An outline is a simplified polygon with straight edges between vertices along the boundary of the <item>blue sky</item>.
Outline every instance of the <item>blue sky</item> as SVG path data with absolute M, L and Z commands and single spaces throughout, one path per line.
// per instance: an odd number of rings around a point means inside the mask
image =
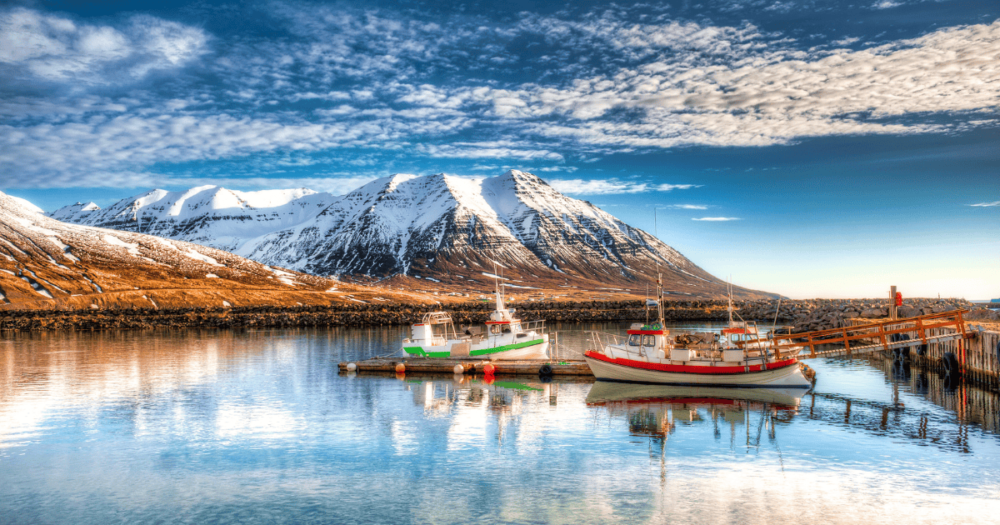
M 476 2 L 257 3 L 161 2 L 13 2 L 0 9 L 0 189 L 50 209 L 82 199 L 104 205 L 153 187 L 177 189 L 209 183 L 239 189 L 302 187 L 342 194 L 373 178 L 399 172 L 489 176 L 514 168 L 533 172 L 568 194 L 591 201 L 631 224 L 652 231 L 655 207 L 660 237 L 709 271 L 743 285 L 799 297 L 882 296 L 893 283 L 909 295 L 1000 298 L 1000 3 L 991 2 L 881 0 L 850 2 L 752 0 L 696 3 Z

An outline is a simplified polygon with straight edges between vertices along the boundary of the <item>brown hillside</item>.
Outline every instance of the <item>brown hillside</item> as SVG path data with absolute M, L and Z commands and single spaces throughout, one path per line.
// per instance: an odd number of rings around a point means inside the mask
M 367 287 L 271 267 L 222 251 L 181 241 L 168 240 L 148 235 L 63 223 L 45 216 L 41 211 L 26 201 L 0 193 L 0 309 L 99 309 L 112 307 L 167 308 L 269 305 L 273 306 L 326 305 L 388 302 L 418 304 L 433 303 L 437 298 L 432 295 Z

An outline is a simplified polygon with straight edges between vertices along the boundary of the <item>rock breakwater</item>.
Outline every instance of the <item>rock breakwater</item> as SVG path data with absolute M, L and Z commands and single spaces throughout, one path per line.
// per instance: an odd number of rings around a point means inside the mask
M 341 326 L 352 327 L 411 324 L 419 321 L 427 307 L 386 303 L 377 305 L 366 304 L 335 306 L 199 308 L 145 309 L 138 308 L 64 311 L 14 310 L 0 312 L 0 330 L 27 331 L 68 330 L 135 330 L 161 328 L 205 328 L 228 329 L 253 328 L 296 328 Z M 875 300 L 817 300 L 784 300 L 779 303 L 773 300 L 736 301 L 733 306 L 742 319 L 772 322 L 777 315 L 778 324 L 793 325 L 796 332 L 846 326 L 851 318 L 881 318 L 888 314 L 888 302 Z M 521 319 L 528 320 L 543 319 L 549 322 L 637 321 L 647 318 L 642 301 L 592 301 L 588 302 L 533 302 L 512 304 Z M 664 315 L 667 321 L 724 321 L 728 319 L 727 301 L 701 300 L 665 303 Z M 975 306 L 966 301 L 955 299 L 908 299 L 898 312 L 907 317 Z M 447 307 L 457 324 L 483 323 L 493 307 L 492 303 L 477 302 L 457 304 Z M 988 317 L 997 313 L 983 309 Z

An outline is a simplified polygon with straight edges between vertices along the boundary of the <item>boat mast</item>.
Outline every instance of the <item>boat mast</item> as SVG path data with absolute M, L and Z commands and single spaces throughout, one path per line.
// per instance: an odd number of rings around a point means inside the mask
M 653 258 L 656 262 L 657 276 L 657 305 L 658 321 L 662 329 L 664 326 L 664 321 L 662 301 L 662 278 L 658 263 L 658 258 Z M 654 207 L 654 235 L 658 240 L 657 214 L 655 204 Z
M 505 312 L 505 308 L 502 285 L 497 275 L 497 265 L 494 260 L 494 271 L 495 285 L 496 303 L 497 303 L 496 307 L 497 311 Z
M 731 275 L 727 284 L 728 296 L 728 309 L 727 307 L 729 322 L 729 326 L 732 327 L 733 325 L 733 313 L 732 294 L 732 290 Z
M 657 283 L 657 303 L 658 321 L 662 329 L 665 325 L 664 323 L 663 304 L 662 305 L 663 298 L 662 289 L 661 276 L 660 272 L 658 270 Z

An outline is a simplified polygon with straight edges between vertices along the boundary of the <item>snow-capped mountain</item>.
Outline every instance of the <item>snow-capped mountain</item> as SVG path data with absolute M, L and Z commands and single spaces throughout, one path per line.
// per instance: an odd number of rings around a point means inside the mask
M 0 303 L 29 308 L 128 306 L 149 307 L 215 306 L 257 304 L 329 304 L 337 294 L 326 292 L 340 284 L 332 280 L 275 268 L 206 246 L 154 236 L 61 222 L 50 217 L 27 201 L 0 193 Z M 83 211 L 87 206 L 74 204 L 75 212 Z
M 83 224 L 135 231 L 209 245 L 267 264 L 290 268 L 310 274 L 384 277 L 402 275 L 482 287 L 491 281 L 496 263 L 513 287 L 556 286 L 586 283 L 589 287 L 633 285 L 654 280 L 658 271 L 663 273 L 667 289 L 680 294 L 705 297 L 722 295 L 726 285 L 656 238 L 626 224 L 589 203 L 563 195 L 533 174 L 512 170 L 499 176 L 478 180 L 441 174 L 424 176 L 396 175 L 372 182 L 342 197 L 302 190 L 238 192 L 216 187 L 201 187 L 182 192 L 153 191 L 121 201 L 106 209 L 65 215 Z M 737 295 L 765 295 L 737 288 Z
M 197 243 L 223 250 L 232 251 L 249 239 L 271 232 L 287 228 L 308 220 L 336 200 L 335 196 L 306 189 L 274 190 L 243 192 L 212 186 L 200 186 L 181 192 L 155 190 L 122 200 L 103 210 L 94 205 L 77 204 L 65 207 L 50 214 L 53 218 L 75 223 L 147 234 Z
M 85 217 L 92 213 L 101 209 L 98 205 L 92 202 L 84 203 L 79 202 L 64 207 L 49 214 L 51 218 L 62 221 L 81 223 L 85 221 Z

